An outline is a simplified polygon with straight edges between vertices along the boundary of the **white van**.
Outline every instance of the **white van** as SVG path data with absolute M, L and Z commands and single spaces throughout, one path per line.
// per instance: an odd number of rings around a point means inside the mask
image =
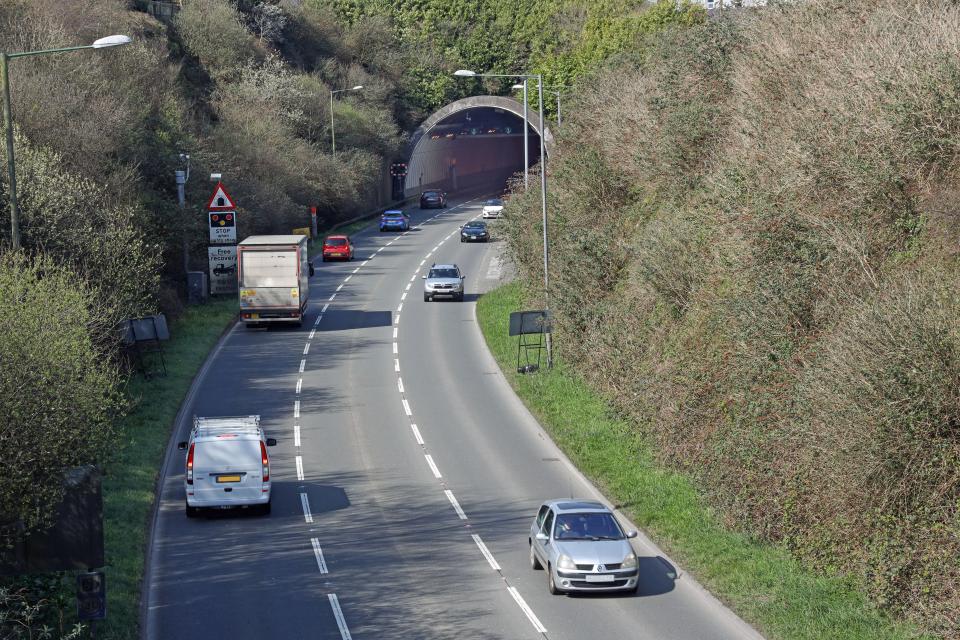
M 264 514 L 270 514 L 271 485 L 268 447 L 276 445 L 276 439 L 265 437 L 257 415 L 235 417 L 194 418 L 194 425 L 188 442 L 179 442 L 178 449 L 186 451 L 184 484 L 186 496 L 186 517 L 195 517 L 200 508 L 253 508 Z

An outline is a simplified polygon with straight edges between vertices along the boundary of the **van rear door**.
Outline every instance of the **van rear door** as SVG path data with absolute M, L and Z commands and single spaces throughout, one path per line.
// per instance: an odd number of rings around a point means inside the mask
M 194 494 L 197 501 L 203 504 L 227 504 L 257 500 L 262 497 L 263 481 L 260 440 L 228 434 L 224 434 L 209 440 L 201 440 L 195 443 L 194 464 Z

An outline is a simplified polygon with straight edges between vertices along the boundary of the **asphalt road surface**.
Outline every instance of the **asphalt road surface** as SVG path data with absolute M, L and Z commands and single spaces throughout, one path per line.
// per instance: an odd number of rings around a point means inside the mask
M 760 637 L 695 583 L 641 535 L 635 544 L 643 582 L 635 595 L 550 596 L 544 572 L 529 568 L 527 538 L 530 522 L 542 500 L 557 497 L 598 498 L 599 494 L 567 461 L 512 392 L 484 344 L 475 316 L 475 300 L 503 277 L 502 243 L 460 244 L 459 225 L 479 215 L 481 200 L 452 199 L 449 210 L 412 211 L 414 227 L 406 234 L 378 233 L 375 227 L 356 235 L 357 260 L 343 263 L 317 263 L 304 327 L 255 330 L 235 326 L 212 354 L 187 400 L 173 442 L 186 439 L 192 416 L 260 414 L 267 435 L 280 441 L 271 451 L 274 508 L 268 517 L 230 511 L 189 520 L 184 516 L 183 453 L 172 448 L 167 458 L 145 581 L 143 635 L 150 640 L 307 638 L 316 639 L 561 639 L 606 638 L 680 640 Z M 420 276 L 433 262 L 456 262 L 466 274 L 466 301 L 424 303 Z

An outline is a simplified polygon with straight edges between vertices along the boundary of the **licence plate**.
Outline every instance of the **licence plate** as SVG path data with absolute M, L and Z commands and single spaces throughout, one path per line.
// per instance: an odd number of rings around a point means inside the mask
M 342 253 L 332 253 L 331 256 L 336 257 L 342 257 Z
M 238 473 L 234 475 L 221 475 L 217 476 L 217 482 L 219 483 L 236 482 L 240 482 L 241 477 Z
M 613 575 L 598 575 L 586 574 L 584 579 L 588 582 L 599 583 L 609 582 L 613 582 L 617 577 Z
M 251 319 L 259 319 L 260 315 L 257 313 L 253 313 L 249 315 Z

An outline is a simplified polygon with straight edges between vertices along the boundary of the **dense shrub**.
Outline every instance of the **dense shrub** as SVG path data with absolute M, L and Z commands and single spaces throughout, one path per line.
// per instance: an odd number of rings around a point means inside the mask
M 639 54 L 593 77 L 571 107 L 551 164 L 552 302 L 558 314 L 556 344 L 562 354 L 658 447 L 665 462 L 696 474 L 705 494 L 730 525 L 782 544 L 824 572 L 849 574 L 883 607 L 947 637 L 960 637 L 960 467 L 956 233 L 956 170 L 960 156 L 960 62 L 960 12 L 954 3 L 936 0 L 861 2 L 823 0 L 726 13 L 723 19 L 662 33 Z M 516 194 L 505 217 L 511 248 L 535 299 L 540 297 L 539 201 L 533 194 Z

